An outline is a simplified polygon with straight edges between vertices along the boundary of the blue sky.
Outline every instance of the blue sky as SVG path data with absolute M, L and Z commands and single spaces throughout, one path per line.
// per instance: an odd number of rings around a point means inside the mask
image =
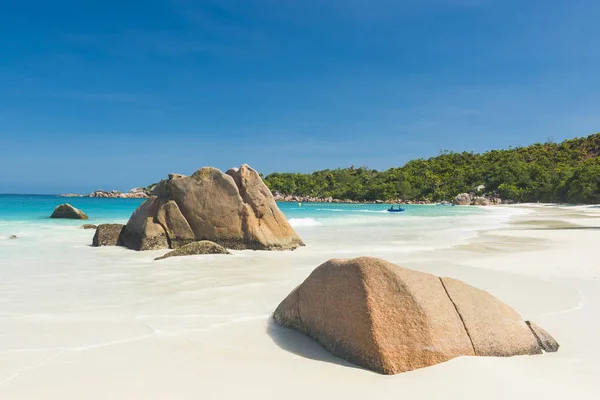
M 3 3 L 0 22 L 0 192 L 27 193 L 88 192 L 99 188 L 124 190 L 159 180 L 170 172 L 189 173 L 208 164 L 224 169 L 246 163 L 263 172 L 300 171 L 363 165 L 379 169 L 401 165 L 410 159 L 437 155 L 441 149 L 479 151 L 587 135 L 600 131 L 600 3 L 594 0 L 517 0 L 327 0 L 231 0 L 61 1 L 27 0 Z

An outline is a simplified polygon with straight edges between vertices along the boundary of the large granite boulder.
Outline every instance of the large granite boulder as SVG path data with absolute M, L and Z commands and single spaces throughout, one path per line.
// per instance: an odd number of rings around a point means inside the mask
M 94 234 L 92 245 L 97 247 L 102 246 L 115 246 L 119 244 L 120 237 L 125 225 L 121 224 L 100 224 L 96 229 L 95 236 Z
M 195 236 L 189 224 L 181 212 L 176 202 L 171 200 L 163 204 L 159 209 L 156 216 L 157 221 L 165 230 L 171 248 L 176 249 L 186 245 L 195 241 Z
M 88 216 L 82 211 L 74 207 L 67 203 L 57 206 L 50 217 L 51 218 L 79 219 L 88 219 Z
M 455 279 L 442 277 L 441 280 L 450 298 L 454 304 L 463 321 L 464 325 L 473 345 L 476 356 L 510 356 L 528 354 L 542 354 L 542 349 L 539 345 L 536 337 L 527 324 L 516 311 L 487 292 Z
M 156 217 L 161 204 L 160 200 L 156 196 L 152 196 L 146 201 L 133 213 L 123 231 L 120 238 L 120 244 L 131 249 L 138 250 L 147 250 L 168 249 L 169 245 L 166 232 L 162 225 L 157 222 Z
M 244 234 L 245 247 L 261 249 L 293 249 L 304 244 L 288 222 L 285 216 L 279 209 L 270 191 L 257 172 L 247 165 L 243 165 L 240 169 L 230 169 L 225 173 L 232 177 L 239 191 L 243 205 L 240 216 L 242 221 L 242 230 Z
M 124 198 L 147 198 L 149 197 L 146 191 L 146 189 L 139 187 L 135 187 L 137 188 L 133 188 L 126 193 L 121 194 L 119 197 Z
M 452 203 L 455 205 L 470 205 L 472 201 L 472 200 L 471 196 L 467 193 L 463 193 L 458 195 L 453 199 Z
M 384 374 L 395 374 L 433 365 L 460 356 L 486 355 L 503 356 L 541 353 L 542 346 L 533 330 L 509 307 L 486 292 L 450 278 L 439 278 L 430 274 L 405 269 L 380 259 L 362 257 L 349 260 L 333 259 L 321 265 L 279 305 L 274 314 L 274 319 L 280 324 L 297 330 L 310 336 L 334 355 L 368 369 Z
M 181 256 L 197 255 L 218 254 L 232 254 L 222 246 L 210 241 L 200 241 L 187 244 L 175 250 L 171 251 L 160 257 L 155 258 L 155 260 L 160 260 L 172 257 Z
M 137 187 L 132 189 L 126 193 L 121 193 L 120 191 L 114 190 L 110 191 L 98 190 L 89 194 L 83 197 L 104 198 L 147 198 L 149 197 L 146 191 L 146 189 Z
M 244 164 L 240 169 L 229 170 L 226 174 L 212 167 L 202 168 L 190 176 L 170 174 L 168 180 L 162 180 L 154 189 L 151 197 L 137 209 L 127 224 L 122 236 L 122 243 L 127 247 L 138 250 L 165 248 L 177 248 L 194 241 L 209 240 L 228 248 L 237 249 L 272 250 L 292 250 L 304 244 L 279 209 L 271 193 L 255 170 Z

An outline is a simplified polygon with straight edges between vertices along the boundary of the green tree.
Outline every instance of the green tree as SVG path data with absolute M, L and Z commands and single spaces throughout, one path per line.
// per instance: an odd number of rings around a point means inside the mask
M 600 133 L 583 138 L 577 138 L 558 143 L 549 140 L 526 147 L 503 150 L 494 150 L 481 154 L 465 152 L 459 153 L 443 150 L 437 158 L 409 160 L 404 166 L 383 171 L 376 171 L 363 166 L 340 169 L 317 171 L 311 174 L 287 173 L 274 173 L 263 178 L 269 188 L 284 194 L 358 200 L 391 200 L 396 199 L 415 200 L 430 199 L 434 200 L 449 199 L 463 192 L 471 192 L 480 185 L 484 185 L 486 195 L 497 194 L 504 199 L 518 201 L 528 201 L 588 203 L 600 202 L 598 175 L 598 157 L 600 153 Z

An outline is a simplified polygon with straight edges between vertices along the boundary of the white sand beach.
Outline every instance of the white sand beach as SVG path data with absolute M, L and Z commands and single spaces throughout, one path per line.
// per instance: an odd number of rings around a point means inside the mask
M 90 248 L 91 232 L 68 227 L 59 232 L 42 232 L 43 245 L 33 246 L 27 235 L 2 243 L 0 265 L 0 400 L 34 399 L 87 400 L 103 399 L 388 399 L 392 398 L 431 399 L 597 399 L 600 395 L 600 350 L 595 341 L 600 335 L 600 207 L 521 206 L 501 207 L 477 218 L 502 218 L 502 224 L 482 230 L 453 245 L 411 249 L 395 246 L 403 237 L 387 230 L 346 229 L 342 227 L 296 226 L 308 246 L 293 252 L 236 251 L 233 256 L 204 256 L 152 261 L 165 251 L 134 252 L 120 248 Z M 317 266 L 332 257 L 353 257 L 361 255 L 377 256 L 407 268 L 453 277 L 488 291 L 551 333 L 561 346 L 558 353 L 507 358 L 461 357 L 436 366 L 387 377 L 354 366 L 334 357 L 301 334 L 274 325 L 270 316 L 281 300 Z

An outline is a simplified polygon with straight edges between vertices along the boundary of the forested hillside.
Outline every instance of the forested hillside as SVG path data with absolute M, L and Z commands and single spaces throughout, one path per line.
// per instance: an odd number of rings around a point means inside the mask
M 600 203 L 600 133 L 583 138 L 570 139 L 558 144 L 551 142 L 524 147 L 490 151 L 482 154 L 445 152 L 436 157 L 409 161 L 404 166 L 383 171 L 372 170 L 365 167 L 317 171 L 309 174 L 293 173 L 274 173 L 265 177 L 265 182 L 271 190 L 287 195 L 371 201 L 376 200 L 448 200 L 460 193 L 475 191 L 476 186 L 485 185 L 481 193 L 499 195 L 502 199 L 520 202 L 538 202 Z

